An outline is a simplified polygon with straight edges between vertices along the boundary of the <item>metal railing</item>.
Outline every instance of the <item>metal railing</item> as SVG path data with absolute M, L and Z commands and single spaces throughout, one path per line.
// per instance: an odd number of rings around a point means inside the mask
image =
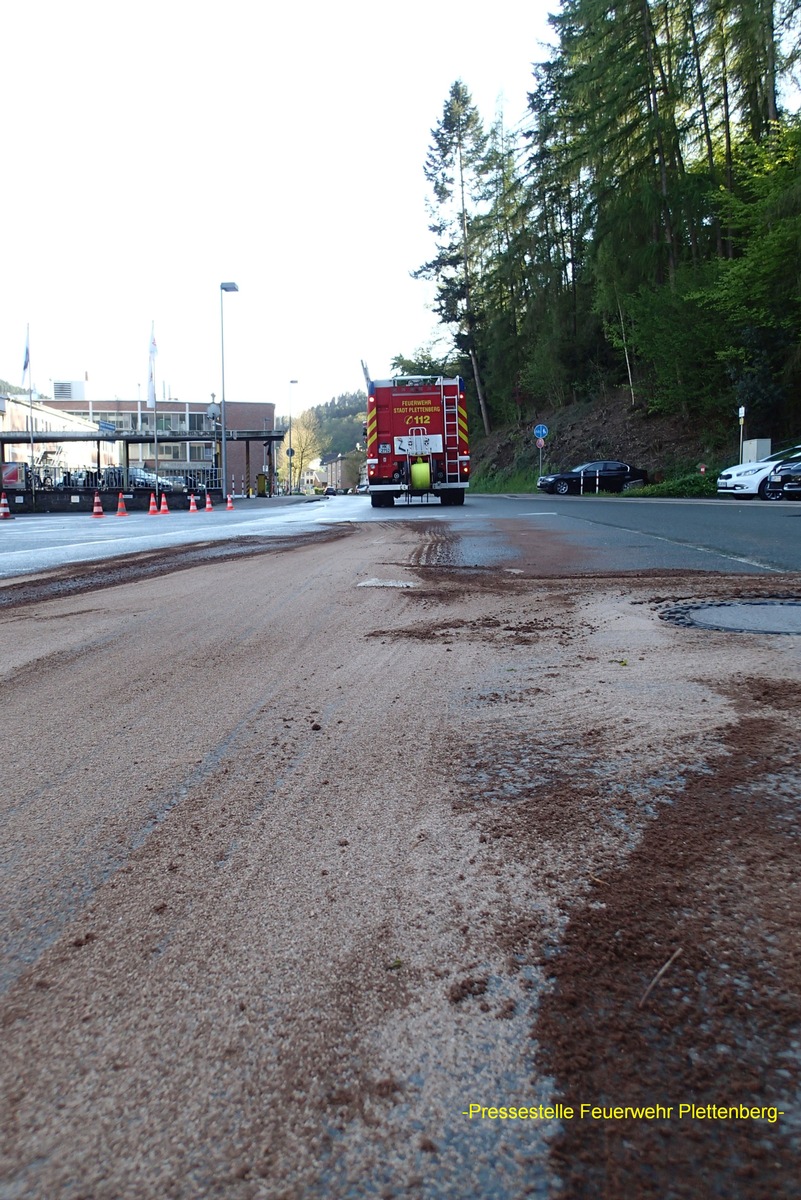
M 98 471 L 96 467 L 69 468 L 39 464 L 32 473 L 29 464 L 19 464 L 16 481 L 4 483 L 5 488 L 42 491 L 67 490 L 130 491 L 135 489 L 199 493 L 220 488 L 220 472 L 218 468 L 201 466 L 190 470 L 159 467 L 158 478 L 154 471 L 146 467 L 106 467 Z

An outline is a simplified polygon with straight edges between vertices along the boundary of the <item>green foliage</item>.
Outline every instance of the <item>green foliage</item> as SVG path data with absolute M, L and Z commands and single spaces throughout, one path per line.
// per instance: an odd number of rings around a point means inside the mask
M 641 488 L 629 489 L 622 493 L 625 497 L 684 498 L 688 499 L 701 498 L 714 498 L 717 494 L 717 473 L 711 473 L 701 474 L 697 472 L 693 474 L 683 475 Z
M 631 320 L 631 344 L 641 364 L 640 391 L 652 412 L 677 413 L 688 419 L 703 419 L 705 426 L 719 419 L 719 396 L 727 390 L 726 372 L 718 354 L 721 344 L 721 329 L 718 315 L 703 300 L 698 273 L 687 267 L 678 271 L 675 288 L 644 287 L 626 301 Z
M 394 357 L 391 364 L 393 374 L 408 376 L 436 376 L 453 377 L 461 373 L 458 365 L 451 359 L 434 358 L 430 350 L 422 348 L 416 351 L 414 357 L 407 358 L 400 354 Z
M 801 419 L 801 357 L 798 350 L 801 343 L 801 124 L 797 121 L 772 128 L 772 135 L 758 145 L 749 140 L 738 146 L 737 165 L 738 189 L 722 206 L 723 216 L 731 229 L 737 256 L 717 264 L 718 270 L 707 288 L 699 294 L 721 332 L 716 352 L 732 381 L 735 405 L 745 404 L 765 432 L 791 434 Z

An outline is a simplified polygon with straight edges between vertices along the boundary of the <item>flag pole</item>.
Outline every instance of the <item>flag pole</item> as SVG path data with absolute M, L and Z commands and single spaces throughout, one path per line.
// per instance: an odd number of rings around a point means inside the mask
M 23 373 L 23 387 L 26 368 L 28 373 L 30 440 L 30 472 L 32 509 L 36 508 L 35 469 L 34 432 L 34 424 L 32 394 L 32 373 L 30 369 L 30 348 L 29 323 L 26 327 L 26 343 Z
M 154 432 L 154 456 L 156 483 L 156 495 L 158 498 L 159 490 L 158 463 L 158 441 L 157 408 L 155 371 L 155 358 L 157 354 L 157 347 L 154 332 L 154 322 L 151 322 L 151 336 L 149 350 L 149 376 L 147 406 L 153 410 Z

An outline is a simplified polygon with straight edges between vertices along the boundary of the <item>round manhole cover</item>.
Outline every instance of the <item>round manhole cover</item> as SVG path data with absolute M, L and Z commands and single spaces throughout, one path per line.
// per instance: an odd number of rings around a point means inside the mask
M 697 602 L 675 605 L 662 611 L 660 616 L 671 623 L 720 631 L 765 633 L 772 634 L 801 634 L 801 599 L 739 600 L 712 602 Z

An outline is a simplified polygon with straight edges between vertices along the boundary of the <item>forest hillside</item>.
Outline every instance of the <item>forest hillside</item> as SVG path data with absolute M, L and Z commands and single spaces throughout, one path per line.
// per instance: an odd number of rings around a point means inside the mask
M 478 428 L 471 440 L 472 481 L 476 491 L 491 484 L 520 491 L 535 486 L 541 460 L 543 472 L 569 469 L 585 461 L 605 458 L 620 459 L 646 469 L 652 482 L 698 473 L 715 479 L 720 469 L 739 460 L 739 421 L 734 416 L 727 436 L 705 437 L 696 426 L 676 416 L 649 413 L 644 406 L 632 407 L 625 389 L 617 389 L 597 398 L 590 398 L 551 411 L 537 410 L 536 415 L 500 427 L 486 436 Z M 549 432 L 542 451 L 536 446 L 534 423 L 546 424 Z M 774 449 L 784 445 L 781 439 L 774 442 Z M 801 428 L 795 441 L 801 444 Z
M 687 433 L 695 436 L 698 449 L 685 448 L 691 458 L 706 452 L 705 445 L 725 448 L 742 406 L 755 435 L 790 440 L 801 432 L 801 122 L 798 115 L 801 0 L 625 0 L 611 7 L 596 0 L 563 0 L 550 20 L 553 43 L 534 64 L 527 117 L 515 130 L 483 122 L 464 80 L 454 81 L 433 129 L 423 171 L 428 184 L 432 256 L 412 273 L 433 283 L 442 335 L 437 344 L 396 360 L 402 371 L 460 373 L 467 382 L 475 425 L 489 438 L 531 411 L 560 429 L 559 438 L 590 403 L 607 412 L 594 437 L 599 447 L 620 421 L 627 427 L 624 449 L 643 456 L 649 444 L 680 448 Z

